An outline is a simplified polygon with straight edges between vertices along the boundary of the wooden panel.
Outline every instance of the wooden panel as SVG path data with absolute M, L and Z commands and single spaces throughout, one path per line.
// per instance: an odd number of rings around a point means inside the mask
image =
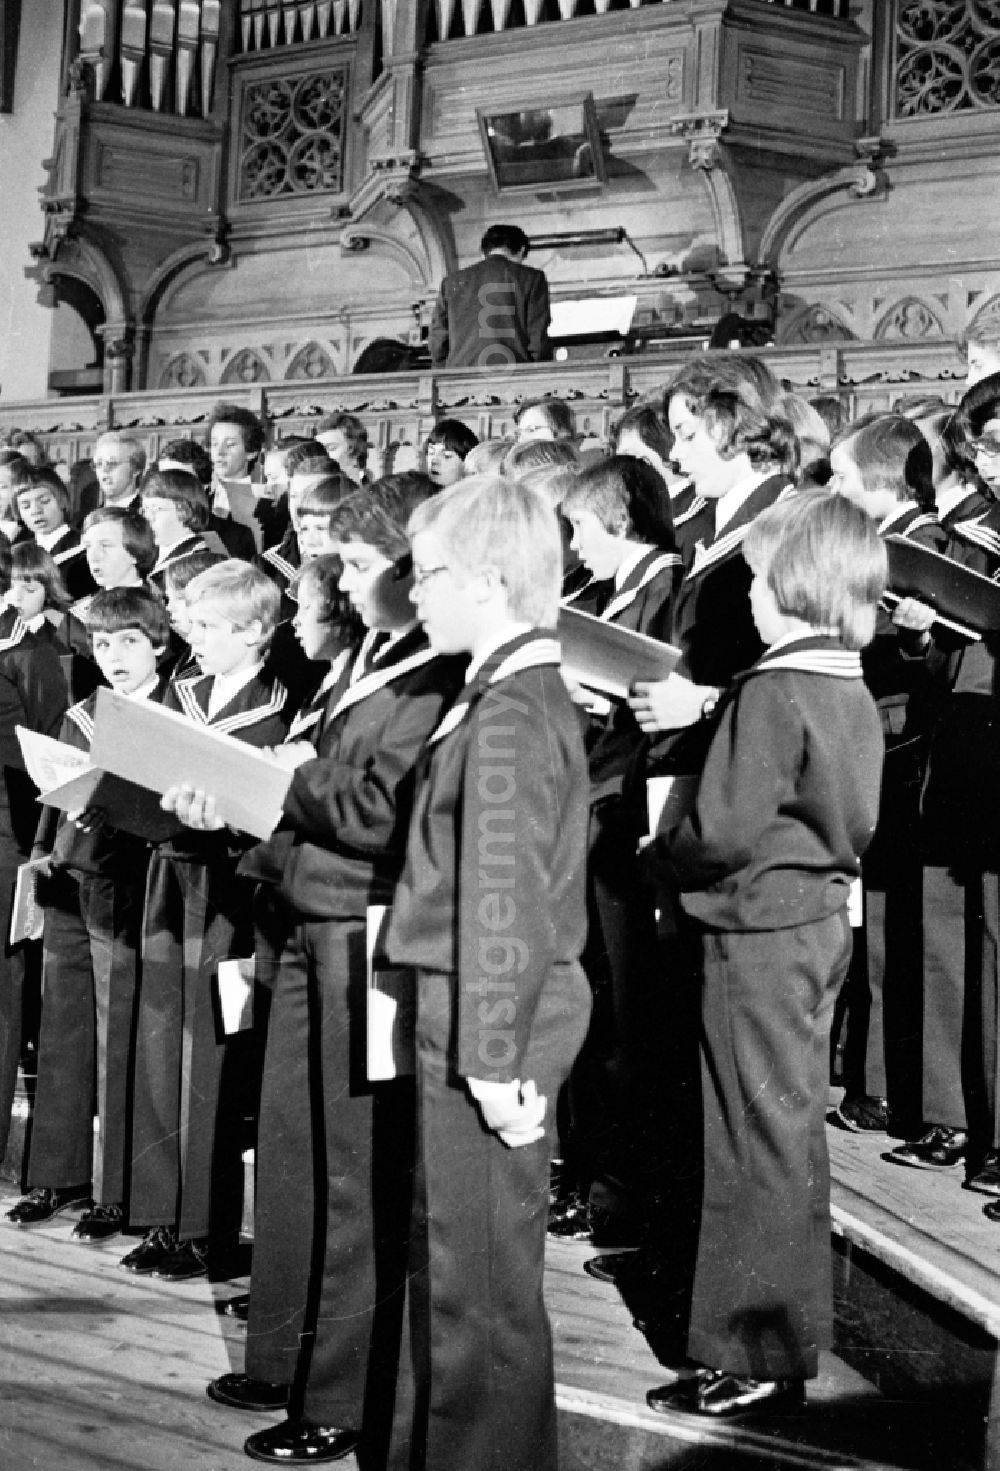
M 115 193 L 147 197 L 163 203 L 174 201 L 189 203 L 197 199 L 201 165 L 196 157 L 171 156 L 134 146 L 127 148 L 110 144 L 103 144 L 98 147 L 95 189 Z

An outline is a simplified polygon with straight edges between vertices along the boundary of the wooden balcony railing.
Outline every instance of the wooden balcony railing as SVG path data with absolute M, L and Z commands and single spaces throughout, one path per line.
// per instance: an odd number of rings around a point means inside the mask
M 124 395 L 0 403 L 0 437 L 13 426 L 36 432 L 54 460 L 71 464 L 90 455 L 97 436 L 111 426 L 139 436 L 152 459 L 165 441 L 182 435 L 203 438 L 214 403 L 223 399 L 248 406 L 263 417 L 273 435 L 308 432 L 322 414 L 341 409 L 358 415 L 367 426 L 370 441 L 369 468 L 378 475 L 419 465 L 423 441 L 437 418 L 450 415 L 464 420 L 482 439 L 501 437 L 512 432 L 514 414 L 521 402 L 551 394 L 564 398 L 573 408 L 579 435 L 602 441 L 624 409 L 637 400 L 658 397 L 674 370 L 691 354 L 663 352 L 620 358 L 518 366 L 502 377 L 461 370 L 374 375 L 222 388 L 138 392 Z M 889 408 L 902 398 L 937 394 L 953 402 L 964 388 L 965 359 L 953 342 L 941 339 L 929 344 L 850 343 L 767 349 L 759 354 L 788 386 L 807 395 L 839 395 L 850 416 Z

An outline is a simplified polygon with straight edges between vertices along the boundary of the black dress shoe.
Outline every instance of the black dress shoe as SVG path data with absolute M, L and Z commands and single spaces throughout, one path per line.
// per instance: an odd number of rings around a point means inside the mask
M 149 1229 L 141 1242 L 119 1262 L 125 1270 L 141 1275 L 149 1275 L 177 1248 L 177 1239 L 173 1227 L 157 1226 Z
M 640 1258 L 641 1254 L 637 1249 L 632 1248 L 591 1258 L 584 1262 L 583 1270 L 594 1279 L 614 1284 L 641 1266 Z
M 89 1186 L 75 1186 L 58 1189 L 50 1189 L 46 1187 L 35 1187 L 6 1213 L 6 1219 L 21 1227 L 29 1227 L 41 1224 L 70 1209 L 90 1206 Z
M 250 1298 L 248 1293 L 230 1298 L 222 1307 L 222 1313 L 243 1323 L 247 1323 Z
M 550 1236 L 565 1240 L 588 1241 L 592 1240 L 592 1227 L 587 1204 L 578 1198 L 574 1198 L 563 1209 L 551 1211 L 547 1231 Z
M 122 1232 L 124 1221 L 124 1210 L 120 1203 L 105 1205 L 98 1204 L 84 1214 L 74 1227 L 72 1234 L 73 1239 L 88 1244 L 97 1244 L 110 1239 Z
M 152 1268 L 152 1275 L 160 1279 L 173 1282 L 191 1280 L 208 1274 L 208 1239 L 192 1240 L 181 1242 L 157 1265 Z
M 960 1162 L 967 1154 L 969 1139 L 966 1131 L 935 1124 L 931 1126 L 920 1139 L 897 1146 L 882 1157 L 888 1162 L 918 1168 L 933 1170 L 950 1169 Z
M 1000 1198 L 1000 1151 L 991 1148 L 985 1155 L 975 1170 L 965 1181 L 965 1189 Z
M 863 1133 L 887 1132 L 890 1124 L 889 1106 L 886 1098 L 863 1094 L 849 1098 L 845 1097 L 832 1114 L 831 1121 L 850 1132 Z
M 695 1403 L 691 1406 L 678 1406 L 684 1411 L 717 1418 L 728 1417 L 764 1410 L 778 1410 L 804 1404 L 804 1383 L 796 1379 L 781 1379 L 770 1381 L 759 1381 L 716 1370 L 712 1375 L 699 1379 Z
M 285 1408 L 289 1398 L 289 1386 L 253 1378 L 243 1373 L 226 1373 L 207 1384 L 206 1392 L 211 1399 L 218 1403 L 250 1411 L 271 1412 Z
M 687 1413 L 693 1412 L 697 1399 L 699 1384 L 706 1378 L 712 1376 L 713 1370 L 703 1368 L 690 1373 L 681 1375 L 670 1383 L 647 1392 L 646 1399 L 648 1407 L 657 1413 L 667 1414 L 679 1411 Z
M 280 1424 L 260 1431 L 250 1436 L 244 1444 L 245 1453 L 253 1459 L 278 1464 L 316 1464 L 343 1459 L 357 1447 L 359 1437 L 357 1432 L 333 1427 L 315 1426 L 299 1420 L 288 1420 Z

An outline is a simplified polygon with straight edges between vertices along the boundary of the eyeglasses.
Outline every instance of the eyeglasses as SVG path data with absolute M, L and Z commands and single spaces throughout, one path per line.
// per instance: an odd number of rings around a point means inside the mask
M 414 589 L 419 589 L 436 576 L 452 569 L 444 565 L 434 566 L 434 567 L 418 569 L 414 568 L 413 572 L 412 583 Z
M 974 455 L 983 455 L 991 458 L 1000 456 L 1000 437 L 992 435 L 985 435 L 977 439 L 973 439 L 969 443 L 970 449 Z

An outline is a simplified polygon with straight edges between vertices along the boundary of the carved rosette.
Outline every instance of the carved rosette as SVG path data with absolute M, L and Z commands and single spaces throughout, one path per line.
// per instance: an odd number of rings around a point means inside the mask
M 994 0 L 899 0 L 896 11 L 895 111 L 898 118 L 1000 107 L 1000 9 Z
M 343 185 L 343 167 L 348 85 L 347 65 L 332 67 L 291 80 L 272 78 L 249 85 L 244 94 L 240 127 L 240 159 L 237 197 L 240 203 L 254 203 L 281 197 L 341 192 Z

